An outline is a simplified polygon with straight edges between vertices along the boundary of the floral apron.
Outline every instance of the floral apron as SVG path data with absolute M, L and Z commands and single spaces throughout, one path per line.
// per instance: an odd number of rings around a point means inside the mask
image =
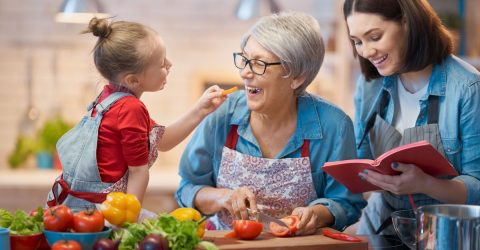
M 238 138 L 237 125 L 233 125 L 228 135 L 226 143 L 222 153 L 222 158 L 217 179 L 217 188 L 224 188 L 235 189 L 244 186 L 248 187 L 255 195 L 258 208 L 264 213 L 274 217 L 280 218 L 291 214 L 294 208 L 306 206 L 317 197 L 314 187 L 311 172 L 309 156 L 309 140 L 304 140 L 301 150 L 301 158 L 271 159 L 251 156 L 237 152 L 235 149 Z M 227 229 L 231 228 L 233 218 L 228 211 L 223 209 L 210 219 L 210 223 L 217 229 Z
M 116 191 L 126 192 L 128 181 L 128 170 L 120 180 L 114 183 L 108 183 L 102 182 L 98 168 L 96 157 L 98 134 L 99 127 L 104 114 L 116 101 L 131 94 L 123 92 L 114 92 L 101 102 L 97 103 L 98 97 L 96 101 L 89 105 L 87 114 L 83 118 L 75 127 L 64 135 L 57 143 L 57 149 L 62 166 L 62 174 L 56 179 L 48 196 L 47 203 L 49 207 L 60 204 L 64 204 L 68 206 L 74 211 L 84 210 L 90 207 L 94 208 L 96 203 L 101 203 L 106 199 L 106 195 L 111 192 Z M 156 146 L 164 131 L 164 127 L 159 125 L 154 125 L 149 134 L 149 153 L 148 166 L 151 167 L 158 155 Z M 93 107 L 97 111 L 96 115 L 92 117 Z
M 438 96 L 431 95 L 428 100 L 428 121 L 426 125 L 415 127 L 405 129 L 403 136 L 392 126 L 385 121 L 382 117 L 382 111 L 385 107 L 381 104 L 376 115 L 374 124 L 370 131 L 369 135 L 373 157 L 376 158 L 385 152 L 398 146 L 424 140 L 428 141 L 435 148 L 444 156 L 445 155 L 438 125 L 438 109 L 439 104 Z M 412 206 L 419 206 L 429 204 L 438 204 L 439 202 L 424 194 L 413 194 L 411 202 L 408 195 L 398 195 L 385 191 L 378 191 L 371 194 L 368 200 L 368 205 L 364 208 L 357 233 L 360 234 L 378 234 L 395 235 L 390 215 L 393 211 L 407 209 L 412 209 Z M 384 101 L 388 92 L 384 91 L 382 98 Z

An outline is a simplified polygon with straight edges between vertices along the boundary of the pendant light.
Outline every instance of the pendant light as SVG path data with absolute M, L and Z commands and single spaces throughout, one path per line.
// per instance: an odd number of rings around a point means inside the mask
M 240 0 L 235 10 L 235 15 L 238 19 L 243 20 L 248 20 L 253 18 L 259 15 L 259 12 L 261 8 L 261 3 L 263 3 L 267 5 L 268 12 L 269 14 L 273 13 L 277 13 L 281 11 L 281 9 L 277 2 L 274 0 Z
M 103 7 L 98 0 L 64 0 L 59 11 L 55 17 L 55 22 L 70 23 L 88 23 L 92 17 L 96 17 L 101 18 L 105 18 L 111 16 L 105 12 Z

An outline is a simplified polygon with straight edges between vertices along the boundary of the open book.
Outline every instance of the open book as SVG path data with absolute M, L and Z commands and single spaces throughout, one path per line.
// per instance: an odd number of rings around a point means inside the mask
M 326 172 L 349 189 L 352 193 L 358 193 L 376 190 L 382 189 L 361 179 L 357 174 L 366 169 L 387 175 L 399 175 L 401 172 L 392 169 L 391 164 L 394 162 L 410 164 L 415 164 L 426 173 L 433 176 L 457 176 L 458 174 L 454 168 L 431 144 L 426 141 L 420 141 L 414 143 L 403 145 L 392 149 L 379 156 L 376 160 L 364 159 L 356 159 L 330 162 L 326 162 L 322 168 Z

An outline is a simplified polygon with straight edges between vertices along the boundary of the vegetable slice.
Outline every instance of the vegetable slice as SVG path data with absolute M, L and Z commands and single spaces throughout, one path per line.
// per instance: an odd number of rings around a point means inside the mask
M 280 237 L 294 236 L 297 230 L 297 226 L 299 219 L 299 217 L 294 215 L 290 215 L 285 217 L 281 219 L 286 224 L 290 227 L 288 228 L 287 228 L 276 223 L 272 222 L 269 225 L 270 232 L 275 236 Z

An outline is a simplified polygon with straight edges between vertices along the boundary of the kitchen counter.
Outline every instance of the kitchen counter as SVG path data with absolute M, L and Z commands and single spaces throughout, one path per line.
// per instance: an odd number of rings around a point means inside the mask
M 62 172 L 55 170 L 19 169 L 21 170 L 0 170 L 0 207 L 12 211 L 18 209 L 22 209 L 28 211 L 38 206 L 44 206 L 47 195 L 52 186 L 55 178 Z M 176 168 L 165 168 L 161 169 L 152 169 L 150 172 L 150 179 L 143 203 L 143 207 L 154 212 L 168 212 L 178 207 L 174 198 L 174 194 L 180 181 Z

